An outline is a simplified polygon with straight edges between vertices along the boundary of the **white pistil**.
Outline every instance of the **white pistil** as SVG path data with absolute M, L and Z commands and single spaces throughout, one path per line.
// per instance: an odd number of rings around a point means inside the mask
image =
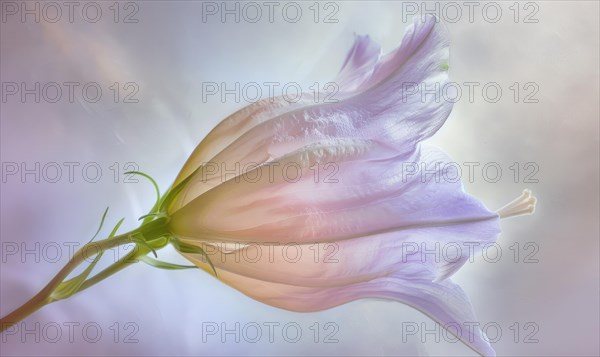
M 503 207 L 496 211 L 500 218 L 508 218 L 510 217 L 528 214 L 533 214 L 535 210 L 537 199 L 532 196 L 532 192 L 526 188 L 519 197 L 514 200 Z

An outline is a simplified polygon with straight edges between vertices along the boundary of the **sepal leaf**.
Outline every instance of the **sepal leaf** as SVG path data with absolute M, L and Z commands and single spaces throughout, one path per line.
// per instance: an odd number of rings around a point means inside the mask
M 143 262 L 157 268 L 169 270 L 176 270 L 193 269 L 197 269 L 198 267 L 194 265 L 182 265 L 161 261 L 148 256 L 140 256 L 138 259 Z
M 216 278 L 217 277 L 217 273 L 215 268 L 211 260 L 205 251 L 201 247 L 181 242 L 177 239 L 172 239 L 172 243 L 176 250 L 182 253 L 197 254 L 201 255 L 206 259 L 212 270 Z

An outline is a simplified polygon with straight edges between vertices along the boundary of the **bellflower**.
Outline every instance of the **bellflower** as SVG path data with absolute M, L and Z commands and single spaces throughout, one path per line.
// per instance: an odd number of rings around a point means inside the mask
M 192 153 L 171 187 L 162 197 L 154 180 L 158 201 L 136 230 L 117 235 L 121 220 L 105 240 L 85 244 L 47 286 L 29 301 L 0 320 L 0 331 L 5 331 L 46 304 L 69 297 L 97 283 L 139 259 L 156 267 L 170 269 L 189 268 L 152 259 L 148 254 L 170 244 L 197 267 L 216 275 L 220 280 L 256 300 L 283 309 L 302 312 L 320 311 L 363 298 L 383 298 L 407 304 L 426 314 L 482 356 L 496 354 L 478 327 L 468 296 L 448 278 L 482 247 L 495 242 L 500 232 L 499 219 L 534 212 L 535 200 L 528 191 L 495 213 L 487 209 L 481 202 L 464 192 L 456 167 L 440 149 L 420 143 L 440 129 L 452 110 L 452 102 L 442 99 L 448 68 L 449 42 L 444 28 L 433 16 L 418 17 L 407 29 L 400 46 L 385 56 L 380 56 L 380 47 L 367 36 L 357 36 L 335 81 L 340 86 L 335 101 L 318 103 L 307 92 L 294 102 L 282 97 L 265 99 L 237 111 L 217 125 Z M 131 242 L 138 248 L 95 275 L 90 274 L 104 251 Z M 79 275 L 67 279 L 77 266 L 86 262 L 92 245 L 95 258 Z
M 500 232 L 499 215 L 486 209 L 482 203 L 464 192 L 448 157 L 440 149 L 420 144 L 441 127 L 451 112 L 452 102 L 442 99 L 442 90 L 447 80 L 449 42 L 444 27 L 432 16 L 417 19 L 407 30 L 399 47 L 385 56 L 380 56 L 380 47 L 367 36 L 357 36 L 336 81 L 340 86 L 340 100 L 334 103 L 313 103 L 309 94 L 293 104 L 283 98 L 267 99 L 244 108 L 225 119 L 200 143 L 182 169 L 174 184 L 179 190 L 168 206 L 169 229 L 181 242 L 201 248 L 205 254 L 183 252 L 186 258 L 207 271 L 215 271 L 219 279 L 256 300 L 284 309 L 305 312 L 323 310 L 361 298 L 381 298 L 399 301 L 418 309 L 445 327 L 460 325 L 457 337 L 480 354 L 493 355 L 494 351 L 478 329 L 467 329 L 465 323 L 476 321 L 468 298 L 461 288 L 447 279 L 470 258 L 467 246 L 478 247 L 495 242 Z M 504 210 L 504 216 L 530 212 L 535 200 L 526 193 Z M 442 244 L 460 248 L 451 260 L 427 256 L 423 251 Z M 317 178 L 314 173 L 327 168 L 334 179 Z M 415 95 L 415 84 L 434 92 L 427 95 Z

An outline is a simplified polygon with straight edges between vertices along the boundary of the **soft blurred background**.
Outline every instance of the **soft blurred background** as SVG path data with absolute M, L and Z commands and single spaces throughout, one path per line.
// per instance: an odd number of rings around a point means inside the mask
M 105 236 L 120 217 L 127 217 L 122 230 L 135 228 L 135 220 L 149 209 L 155 196 L 149 182 L 127 183 L 122 173 L 134 168 L 152 174 L 164 191 L 196 144 L 226 115 L 249 103 L 212 97 L 202 101 L 202 83 L 298 82 L 305 90 L 317 81 L 321 86 L 334 78 L 356 34 L 369 34 L 387 52 L 397 46 L 415 10 L 437 9 L 451 36 L 450 76 L 464 91 L 447 123 L 431 141 L 445 149 L 457 163 L 478 162 L 471 181 L 463 169 L 465 188 L 494 210 L 515 197 L 525 188 L 531 188 L 539 199 L 536 215 L 505 220 L 498 243 L 503 253 L 496 263 L 479 255 L 453 277 L 468 293 L 482 326 L 486 325 L 498 355 L 599 355 L 599 3 L 595 1 L 475 2 L 471 19 L 464 3 L 446 3 L 383 1 L 296 2 L 303 12 L 298 22 L 289 22 L 280 14 L 286 3 L 277 3 L 272 24 L 262 3 L 263 17 L 254 23 L 228 15 L 224 24 L 216 14 L 203 20 L 203 4 L 198 1 L 98 2 L 103 13 L 95 20 L 96 5 L 77 2 L 70 22 L 68 7 L 59 4 L 63 16 L 55 22 L 56 9 L 43 2 L 30 1 L 15 8 L 3 2 L 0 40 L 2 93 L 1 112 L 1 237 L 2 244 L 0 314 L 4 316 L 41 289 L 68 259 L 69 247 L 83 244 L 94 234 L 105 206 L 110 206 Z M 55 303 L 30 316 L 15 335 L 2 334 L 2 356 L 55 355 L 474 355 L 466 346 L 449 340 L 429 318 L 399 303 L 365 299 L 320 313 L 300 314 L 279 310 L 251 300 L 199 270 L 161 271 L 140 263 L 67 301 Z M 29 84 L 78 82 L 71 104 L 65 84 L 62 97 L 54 104 L 52 87 L 36 104 L 34 95 L 9 95 L 11 82 Z M 238 322 L 248 335 L 221 334 L 202 337 L 202 328 L 210 323 L 232 330 Z M 82 86 L 94 82 L 103 89 L 99 102 L 91 103 L 82 96 Z M 502 98 L 491 104 L 482 93 L 483 84 L 494 82 L 502 88 Z M 503 170 L 496 183 L 485 179 L 481 169 L 487 163 L 497 163 Z M 40 162 L 40 183 L 33 174 L 10 175 L 16 164 L 35 170 L 35 162 Z M 303 335 L 293 344 L 294 329 L 284 338 L 281 327 L 292 322 Z M 21 12 L 40 6 L 40 22 L 31 13 L 23 20 Z M 480 82 L 470 102 L 465 82 Z M 181 262 L 173 251 L 160 252 L 162 259 Z M 262 326 L 262 336 L 256 344 L 247 341 L 256 335 L 255 323 Z M 407 324 L 420 327 L 418 334 L 406 336 Z M 270 341 L 268 323 L 279 322 Z M 54 181 L 57 164 L 63 175 Z M 76 163 L 69 181 L 69 163 Z M 248 19 L 254 17 L 253 8 L 247 8 Z M 515 161 L 521 169 L 515 180 Z M 96 167 L 103 172 L 96 181 Z M 515 81 L 520 89 L 515 100 Z M 88 88 L 88 99 L 96 94 Z

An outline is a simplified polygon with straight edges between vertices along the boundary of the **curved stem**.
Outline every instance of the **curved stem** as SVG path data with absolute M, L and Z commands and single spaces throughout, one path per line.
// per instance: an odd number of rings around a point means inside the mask
M 94 255 L 115 247 L 126 244 L 131 243 L 130 237 L 130 233 L 115 236 L 115 237 L 95 242 L 90 242 L 79 249 L 69 261 L 43 289 L 37 294 L 24 304 L 4 317 L 0 319 L 0 332 L 4 331 L 8 328 L 14 325 L 42 307 L 54 301 L 51 296 L 54 291 L 73 270 L 88 258 L 91 250 Z M 105 274 L 91 284 L 83 284 L 81 290 L 94 284 L 120 270 L 122 268 L 115 270 L 109 274 Z M 120 261 L 112 265 L 119 265 Z

